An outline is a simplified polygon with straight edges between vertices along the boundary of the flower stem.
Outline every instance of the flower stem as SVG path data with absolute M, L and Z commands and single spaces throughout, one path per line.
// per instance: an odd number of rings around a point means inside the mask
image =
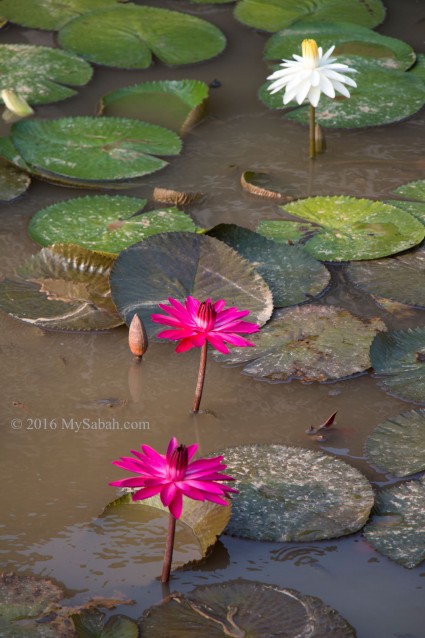
M 176 520 L 174 516 L 170 512 L 169 517 L 168 529 L 164 559 L 161 580 L 162 583 L 166 583 L 169 581 L 172 561 L 175 534 Z
M 192 408 L 192 412 L 198 412 L 199 410 L 203 389 L 204 384 L 206 367 L 207 357 L 208 342 L 206 340 L 202 347 L 201 352 L 200 364 L 197 383 L 194 400 Z
M 316 154 L 315 131 L 315 108 L 314 106 L 310 104 L 310 113 L 309 111 L 310 117 L 310 128 L 309 132 L 310 146 L 310 159 L 314 159 Z

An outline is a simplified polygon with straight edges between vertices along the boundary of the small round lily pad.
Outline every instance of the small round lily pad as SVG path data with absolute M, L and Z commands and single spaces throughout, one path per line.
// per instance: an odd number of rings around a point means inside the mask
M 232 517 L 225 532 L 231 535 L 263 541 L 307 541 L 334 538 L 355 532 L 366 523 L 374 501 L 372 488 L 367 480 L 358 470 L 335 458 L 316 451 L 280 445 L 249 445 L 227 448 L 223 452 L 230 475 L 236 479 L 235 487 L 241 492 L 233 498 Z

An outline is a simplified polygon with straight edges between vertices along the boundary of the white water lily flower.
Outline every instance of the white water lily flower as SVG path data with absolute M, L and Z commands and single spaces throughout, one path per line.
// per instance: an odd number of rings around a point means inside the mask
M 1 92 L 1 97 L 7 109 L 12 113 L 22 118 L 27 117 L 35 112 L 33 110 L 23 97 L 14 91 L 9 89 L 2 89 Z
M 352 73 L 357 71 L 344 64 L 336 63 L 336 59 L 330 57 L 335 47 L 333 45 L 324 55 L 321 46 L 319 48 L 314 40 L 308 39 L 302 42 L 302 56 L 293 54 L 294 60 L 283 60 L 282 69 L 275 72 L 266 79 L 275 80 L 267 89 L 273 94 L 284 88 L 285 92 L 282 103 L 286 104 L 294 99 L 300 104 L 307 98 L 313 107 L 317 107 L 322 92 L 330 98 L 335 98 L 335 90 L 346 97 L 351 97 L 346 85 L 357 87 L 356 81 L 340 72 Z

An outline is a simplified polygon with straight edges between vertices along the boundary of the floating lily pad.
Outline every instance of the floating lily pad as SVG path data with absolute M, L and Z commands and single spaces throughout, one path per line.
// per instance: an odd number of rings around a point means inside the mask
M 55 120 L 33 120 L 20 121 L 12 126 L 12 142 L 24 160 L 33 167 L 60 176 L 88 180 L 115 180 L 135 178 L 154 172 L 166 166 L 167 162 L 153 155 L 177 155 L 181 149 L 181 141 L 175 133 L 165 128 L 131 119 L 117 118 L 100 118 L 84 116 L 63 118 Z
M 408 71 L 421 79 L 425 82 L 425 54 L 418 54 L 420 53 L 416 54 L 416 61 L 415 65 Z
M 286 244 L 297 243 L 308 238 L 320 230 L 317 224 L 312 224 L 308 222 L 300 222 L 285 220 L 267 220 L 259 222 L 256 231 L 260 234 L 269 239 L 278 242 Z
M 400 40 L 382 35 L 370 29 L 351 23 L 336 22 L 332 23 L 308 25 L 304 23 L 294 25 L 277 33 L 270 38 L 265 47 L 264 57 L 268 60 L 291 59 L 294 53 L 300 53 L 300 44 L 303 39 L 314 38 L 325 51 L 335 44 L 335 49 L 332 55 L 338 57 L 338 61 L 350 64 L 350 57 L 355 56 L 364 57 L 373 59 L 376 65 L 384 68 L 405 70 L 412 66 L 416 58 L 414 50 L 406 43 Z
M 198 202 L 204 198 L 205 194 L 201 192 L 179 191 L 167 188 L 155 187 L 152 193 L 151 198 L 153 201 L 158 202 L 172 204 L 178 206 L 183 206 Z
M 323 23 L 344 21 L 372 28 L 383 22 L 385 15 L 385 7 L 380 0 L 317 0 L 313 3 L 309 0 L 299 0 L 295 3 L 291 0 L 241 0 L 235 10 L 235 17 L 246 25 L 259 29 L 271 32 L 279 31 L 299 21 L 311 24 L 312 28 L 317 24 Z
M 154 234 L 173 231 L 196 231 L 196 226 L 188 215 L 176 208 L 160 209 L 141 214 L 147 200 L 120 196 L 99 195 L 76 198 L 54 204 L 37 212 L 30 222 L 28 230 L 33 240 L 44 246 L 56 243 L 74 243 L 89 249 L 114 253 L 118 253 L 125 248 Z
M 152 54 L 167 65 L 188 64 L 207 60 L 218 55 L 225 47 L 226 39 L 219 29 L 205 20 L 183 13 L 145 6 L 129 4 L 110 9 L 103 9 L 86 14 L 67 23 L 59 32 L 59 42 L 62 47 L 96 63 L 121 68 L 146 69 L 152 64 Z
M 88 63 L 74 55 L 64 51 L 47 47 L 18 44 L 1 44 L 0 49 L 0 89 L 12 89 L 24 98 L 29 104 L 46 104 L 59 101 L 75 95 L 76 91 L 65 85 L 81 86 L 88 83 L 92 75 L 92 68 Z
M 115 256 L 90 251 L 78 246 L 64 244 L 42 249 L 38 254 L 30 258 L 17 272 L 18 277 L 0 282 L 0 309 L 14 317 L 38 327 L 54 330 L 105 330 L 123 324 L 111 300 L 109 285 L 109 275 Z
M 402 477 L 425 470 L 425 410 L 413 410 L 388 419 L 374 430 L 367 440 L 366 445 L 366 452 L 369 459 L 373 464 L 398 477 Z
M 1 158 L 0 159 L 0 201 L 10 201 L 15 199 L 24 193 L 28 188 L 31 182 L 30 176 L 26 173 L 12 165 L 8 162 Z
M 317 232 L 305 243 L 305 250 L 317 259 L 328 261 L 341 261 L 371 259 L 387 256 L 407 249 L 420 243 L 425 238 L 425 228 L 419 221 L 403 211 L 378 201 L 341 196 L 332 197 L 313 197 L 286 204 L 284 210 L 290 214 L 318 225 Z M 314 229 L 309 227 L 308 232 Z M 275 226 L 279 222 L 273 222 Z
M 90 611 L 71 616 L 74 626 L 76 634 L 76 638 L 138 638 L 139 634 L 138 627 L 135 621 L 123 615 L 116 615 L 112 617 L 105 623 L 105 614 L 97 610 Z
M 270 174 L 251 171 L 245 171 L 241 177 L 241 184 L 243 188 L 252 194 L 259 196 L 275 199 L 288 202 L 297 198 L 281 191 L 287 190 L 288 186 L 283 184 L 281 179 Z
M 318 381 L 323 382 L 343 379 L 364 372 L 370 367 L 369 349 L 376 332 L 386 329 L 381 320 L 375 318 L 368 321 L 357 317 L 344 309 L 333 306 L 321 306 L 313 304 L 276 311 L 271 321 L 258 333 L 249 338 L 257 346 L 251 349 L 233 348 L 229 354 L 215 356 L 220 361 L 233 364 L 246 364 L 243 369 L 244 373 L 257 378 L 285 382 L 296 379 L 306 382 Z
M 115 116 L 135 118 L 161 125 L 182 134 L 201 119 L 208 96 L 208 85 L 198 80 L 176 80 L 172 81 L 158 81 L 146 82 L 113 91 L 102 98 L 100 105 L 101 113 L 108 116 Z
M 272 291 L 274 307 L 284 307 L 301 303 L 323 292 L 330 282 L 330 273 L 322 264 L 307 254 L 303 249 L 296 246 L 283 245 L 265 238 L 251 230 L 231 224 L 220 224 L 208 232 L 210 236 L 215 237 L 230 246 L 250 262 L 264 279 Z
M 75 17 L 98 8 L 116 6 L 128 0 L 66 0 L 66 3 L 62 0 L 30 0 L 0 0 L 0 15 L 10 21 L 22 26 L 39 29 L 54 30 L 60 29 L 66 22 Z
M 425 476 L 418 480 L 408 481 L 381 491 L 377 494 L 374 512 L 377 517 L 372 519 L 371 523 L 365 527 L 364 534 L 367 540 L 376 550 L 405 567 L 412 568 L 420 564 L 425 558 L 424 530 L 425 526 Z
M 350 278 L 358 287 L 373 295 L 416 306 L 425 307 L 425 247 L 421 246 L 415 250 L 385 259 L 359 262 L 350 264 L 347 271 Z
M 316 597 L 305 595 L 293 589 L 284 589 L 277 586 L 249 580 L 238 579 L 233 581 L 197 587 L 191 592 L 185 595 L 174 593 L 161 604 L 150 608 L 145 613 L 140 622 L 142 638 L 198 638 L 203 635 L 212 638 L 221 638 L 225 636 L 257 638 L 281 638 L 292 636 L 299 638 L 355 638 L 356 632 L 343 617 Z
M 196 538 L 201 552 L 202 557 L 206 556 L 209 549 L 214 544 L 225 528 L 230 519 L 232 507 L 230 499 L 228 499 L 229 506 L 225 506 L 206 501 L 196 501 L 185 497 L 183 504 L 183 510 L 180 522 L 189 527 Z M 140 501 L 133 502 L 131 493 L 127 493 L 109 504 L 105 509 L 102 516 L 112 512 L 116 512 L 117 508 L 127 505 L 133 505 L 144 508 L 149 507 L 153 507 L 162 511 L 168 514 L 168 508 L 163 505 L 159 496 L 156 496 Z M 141 509 L 142 516 L 144 509 Z
M 233 498 L 232 517 L 226 530 L 228 534 L 255 540 L 279 542 L 284 541 L 311 541 L 338 537 L 355 532 L 366 523 L 374 501 L 372 487 L 364 476 L 357 470 L 343 462 L 320 452 L 294 447 L 275 445 L 249 445 L 227 448 L 224 452 L 229 472 L 236 480 L 235 487 L 241 492 Z
M 375 338 L 371 347 L 371 363 L 376 373 L 381 379 L 380 384 L 391 394 L 404 400 L 411 401 L 421 404 L 425 404 L 425 328 L 420 328 L 378 334 Z
M 420 201 L 425 203 L 425 180 L 416 180 L 418 181 L 413 181 L 396 188 L 393 192 L 408 199 Z
M 390 200 L 385 200 L 385 203 L 398 208 L 408 213 L 420 221 L 425 226 L 425 202 L 412 201 Z
M 163 328 L 151 321 L 151 314 L 157 312 L 159 303 L 167 303 L 168 296 L 183 301 L 189 295 L 203 300 L 209 297 L 214 300 L 225 299 L 228 305 L 250 310 L 249 320 L 262 324 L 270 317 L 272 310 L 272 294 L 267 285 L 250 263 L 225 244 L 211 237 L 181 232 L 156 235 L 130 247 L 118 256 L 110 277 L 113 300 L 124 321 L 129 325 L 136 312 L 144 323 L 149 337 L 156 334 Z

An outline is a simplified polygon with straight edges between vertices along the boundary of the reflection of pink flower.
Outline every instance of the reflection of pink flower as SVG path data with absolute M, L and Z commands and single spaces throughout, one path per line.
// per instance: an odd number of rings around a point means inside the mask
M 234 479 L 220 472 L 228 467 L 222 463 L 222 456 L 189 462 L 199 447 L 195 444 L 189 446 L 179 445 L 175 436 L 170 442 L 165 455 L 160 454 L 148 445 L 140 446 L 144 454 L 134 450 L 130 451 L 137 458 L 123 457 L 113 464 L 126 470 L 139 474 L 139 476 L 115 481 L 109 485 L 128 488 L 141 488 L 133 494 L 133 500 L 142 500 L 160 493 L 162 504 L 169 508 L 170 513 L 177 519 L 182 515 L 183 494 L 195 500 L 206 500 L 223 505 L 229 505 L 223 497 L 228 493 L 238 491 L 225 485 L 221 485 L 216 481 L 230 481 Z
M 174 329 L 161 332 L 157 337 L 180 341 L 175 352 L 183 352 L 194 347 L 202 347 L 207 340 L 216 349 L 225 354 L 229 352 L 225 342 L 241 347 L 252 346 L 256 345 L 235 333 L 254 333 L 259 330 L 259 326 L 253 323 L 240 320 L 249 314 L 248 310 L 240 311 L 235 306 L 224 310 L 226 302 L 222 300 L 212 303 L 210 299 L 202 302 L 188 295 L 184 305 L 173 298 L 169 298 L 170 306 L 159 303 L 159 307 L 170 315 L 169 317 L 161 314 L 152 314 L 152 321 L 172 327 Z

